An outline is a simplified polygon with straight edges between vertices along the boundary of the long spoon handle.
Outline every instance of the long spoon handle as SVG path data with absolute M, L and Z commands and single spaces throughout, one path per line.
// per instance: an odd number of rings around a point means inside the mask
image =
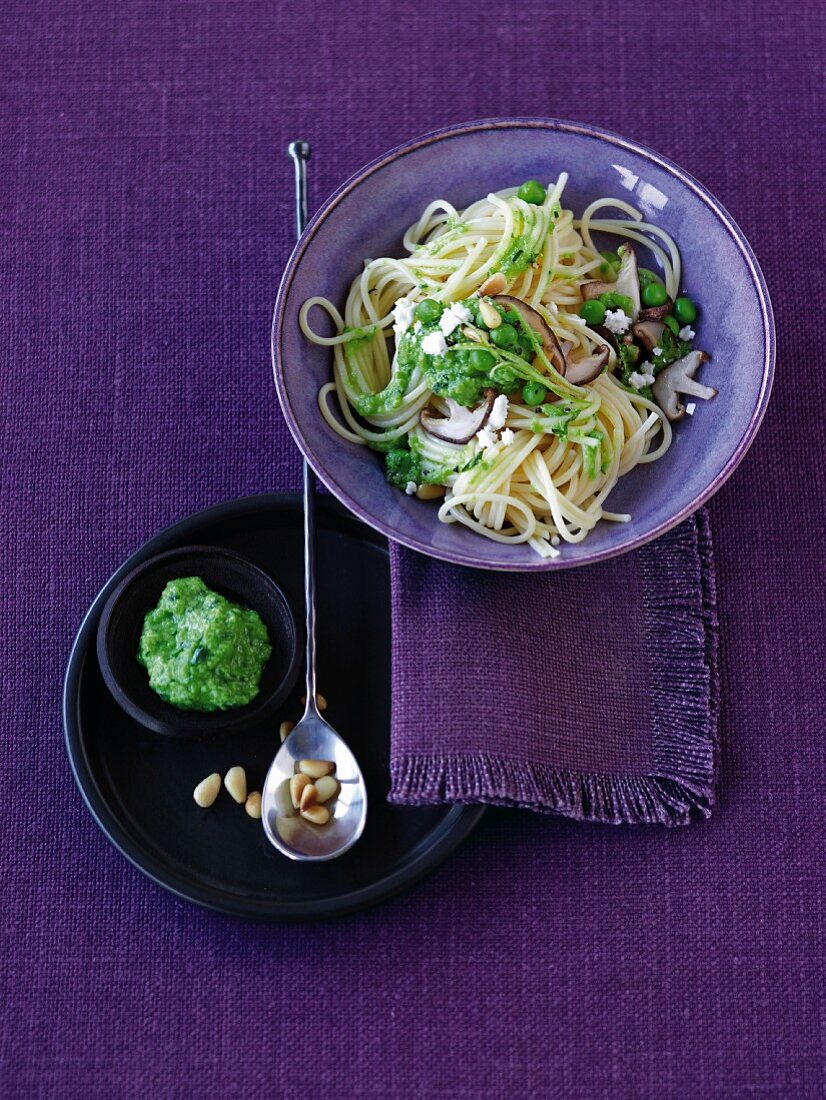
M 303 465 L 304 541 L 304 579 L 306 630 L 306 713 L 317 713 L 316 690 L 316 624 L 315 601 L 316 565 L 316 508 L 314 475 L 305 459 Z M 294 163 L 295 173 L 295 199 L 297 239 L 303 233 L 308 217 L 307 182 L 307 164 L 311 154 L 310 144 L 305 141 L 292 141 L 286 150 Z

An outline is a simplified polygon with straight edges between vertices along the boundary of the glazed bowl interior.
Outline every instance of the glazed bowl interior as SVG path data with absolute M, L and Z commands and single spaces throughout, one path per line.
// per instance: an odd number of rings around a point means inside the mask
M 348 508 L 390 538 L 432 556 L 475 567 L 524 571 L 557 569 L 596 561 L 628 550 L 660 534 L 690 514 L 725 481 L 745 453 L 762 418 L 770 390 L 774 355 L 773 320 L 764 281 L 748 244 L 725 210 L 692 178 L 659 155 L 607 132 L 552 120 L 493 120 L 434 133 L 393 151 L 358 173 L 327 201 L 312 220 L 290 260 L 279 290 L 272 332 L 274 373 L 282 408 L 295 439 L 322 480 Z M 406 496 L 385 482 L 382 456 L 337 437 L 318 413 L 317 390 L 331 378 L 331 350 L 308 342 L 298 328 L 298 309 L 307 298 L 322 294 L 342 308 L 350 285 L 366 257 L 403 255 L 402 236 L 430 201 L 441 196 L 460 209 L 490 192 L 533 178 L 550 182 L 562 171 L 570 173 L 562 203 L 578 215 L 595 197 L 612 196 L 629 202 L 675 238 L 683 260 L 682 289 L 700 303 L 696 345 L 712 355 L 701 378 L 720 392 L 712 401 L 698 402 L 694 416 L 676 425 L 673 444 L 662 460 L 636 468 L 618 482 L 607 501 L 610 511 L 631 513 L 631 523 L 601 522 L 581 543 L 563 545 L 561 557 L 541 560 L 528 546 L 495 543 L 457 524 L 440 524 L 434 505 Z M 653 256 L 638 245 L 640 263 L 657 268 Z

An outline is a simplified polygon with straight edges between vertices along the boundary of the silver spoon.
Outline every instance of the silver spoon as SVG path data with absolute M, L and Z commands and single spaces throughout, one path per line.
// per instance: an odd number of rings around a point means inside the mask
M 326 861 L 342 855 L 359 839 L 364 829 L 367 811 L 367 795 L 363 777 L 355 757 L 345 742 L 321 716 L 317 706 L 315 614 L 316 535 L 315 484 L 308 462 L 303 462 L 304 534 L 304 576 L 306 627 L 306 708 L 303 716 L 281 746 L 268 771 L 262 793 L 262 821 L 267 838 L 283 854 L 296 861 Z M 335 764 L 334 776 L 340 785 L 339 795 L 329 807 L 332 816 L 327 824 L 318 826 L 304 820 L 292 806 L 289 784 L 300 760 L 330 761 Z M 301 236 L 307 220 L 307 184 L 306 167 L 311 151 L 308 142 L 294 141 L 287 148 L 295 166 L 297 235 Z

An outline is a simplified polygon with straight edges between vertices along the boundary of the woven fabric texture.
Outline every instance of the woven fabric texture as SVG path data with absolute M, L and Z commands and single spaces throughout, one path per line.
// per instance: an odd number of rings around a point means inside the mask
M 7 1 L 1 22 L 0 192 L 3 269 L 0 502 L 3 508 L 0 784 L 0 1095 L 15 1100 L 326 1094 L 345 1100 L 501 1100 L 524 1093 L 570 1098 L 821 1097 L 826 1089 L 823 1058 L 824 694 L 823 502 L 826 489 L 817 331 L 826 306 L 820 209 L 826 8 L 816 0 L 725 0 L 663 4 L 554 1 L 509 9 L 488 0 L 398 5 L 387 0 L 313 6 L 280 0 Z M 268 332 L 276 284 L 293 242 L 292 180 L 284 145 L 298 136 L 313 142 L 312 205 L 374 155 L 426 129 L 490 115 L 551 115 L 593 122 L 651 146 L 683 165 L 721 199 L 749 237 L 769 282 L 779 327 L 778 379 L 764 426 L 744 464 L 710 504 L 720 628 L 720 754 L 716 812 L 690 829 L 610 828 L 497 808 L 451 860 L 411 892 L 374 911 L 325 926 L 254 927 L 195 909 L 148 882 L 111 847 L 86 812 L 67 766 L 60 725 L 61 680 L 73 636 L 96 591 L 126 555 L 164 525 L 198 508 L 248 492 L 299 488 L 300 460 L 282 425 L 270 378 Z
M 577 819 L 612 823 L 684 824 L 711 811 L 717 751 L 717 619 L 712 546 L 706 510 L 638 552 L 593 567 L 550 576 L 493 575 L 436 562 L 394 545 L 391 551 L 393 633 L 392 800 L 400 803 L 479 802 L 561 813 Z

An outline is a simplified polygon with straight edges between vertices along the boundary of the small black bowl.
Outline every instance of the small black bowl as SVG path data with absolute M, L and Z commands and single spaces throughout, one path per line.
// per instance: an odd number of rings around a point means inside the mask
M 191 546 L 160 554 L 139 565 L 118 584 L 103 609 L 97 632 L 97 655 L 104 681 L 117 702 L 128 714 L 144 726 L 163 735 L 194 738 L 243 731 L 273 715 L 294 686 L 299 666 L 299 633 L 290 604 L 278 584 L 248 559 L 226 550 L 204 546 Z M 197 575 L 205 584 L 230 600 L 256 610 L 266 626 L 273 652 L 262 672 L 259 694 L 247 706 L 208 712 L 181 710 L 165 702 L 150 687 L 147 672 L 136 658 L 145 614 L 156 606 L 168 580 Z

